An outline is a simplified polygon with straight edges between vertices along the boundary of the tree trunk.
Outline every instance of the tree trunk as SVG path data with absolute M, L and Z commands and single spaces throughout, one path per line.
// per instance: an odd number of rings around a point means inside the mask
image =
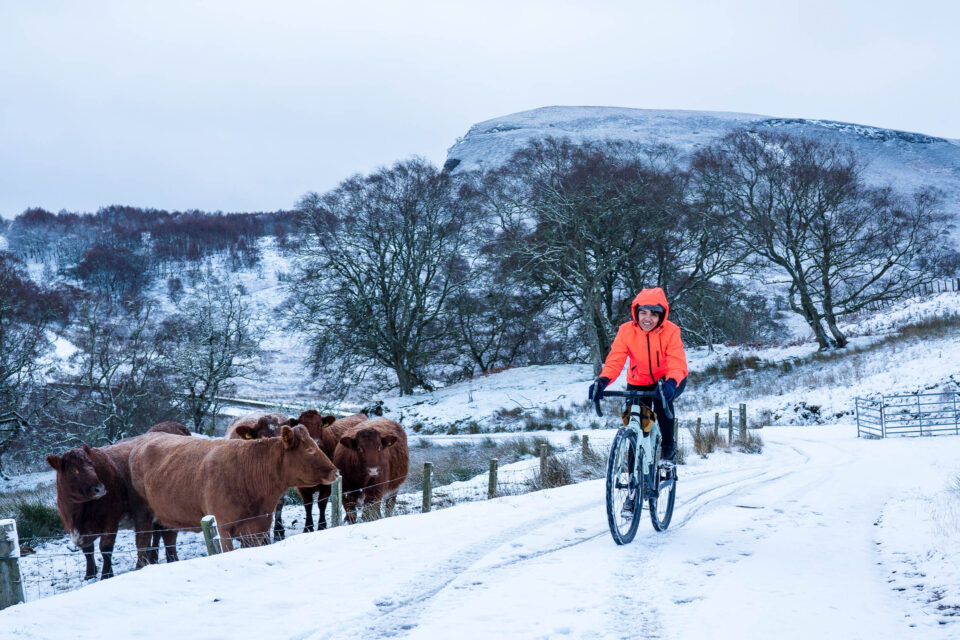
M 821 351 L 830 349 L 833 345 L 826 333 L 820 321 L 820 315 L 802 283 L 798 285 L 795 284 L 800 296 L 800 302 L 799 306 L 791 299 L 791 306 L 803 316 L 814 333 Z

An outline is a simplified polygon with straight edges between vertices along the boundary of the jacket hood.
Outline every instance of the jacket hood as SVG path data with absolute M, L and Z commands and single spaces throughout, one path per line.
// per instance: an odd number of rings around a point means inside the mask
M 668 319 L 669 311 L 669 306 L 664 291 L 659 287 L 647 289 L 641 290 L 634 299 L 631 304 L 631 320 L 637 325 L 635 309 L 637 306 L 650 305 L 661 305 L 665 310 L 663 316 L 657 326 L 660 327 Z

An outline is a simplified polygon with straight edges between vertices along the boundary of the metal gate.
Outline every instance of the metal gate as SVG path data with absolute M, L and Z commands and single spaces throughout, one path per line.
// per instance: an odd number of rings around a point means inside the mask
M 882 438 L 899 435 L 905 436 L 960 435 L 960 392 L 893 395 L 882 395 L 877 398 L 856 398 L 856 412 L 858 431 L 858 436 Z

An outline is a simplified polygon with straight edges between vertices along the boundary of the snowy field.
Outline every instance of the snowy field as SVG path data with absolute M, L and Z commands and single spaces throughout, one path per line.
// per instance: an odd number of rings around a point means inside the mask
M 685 430 L 688 464 L 681 467 L 677 509 L 669 532 L 656 534 L 645 517 L 634 544 L 618 548 L 607 533 L 602 481 L 484 501 L 485 476 L 441 489 L 475 501 L 426 514 L 416 513 L 418 495 L 405 495 L 397 518 L 293 537 L 273 546 L 155 566 L 84 586 L 63 582 L 64 592 L 0 612 L 0 638 L 337 638 L 716 638 L 960 638 L 960 436 L 858 440 L 853 422 L 853 399 L 878 393 L 955 392 L 960 384 L 960 343 L 954 330 L 893 340 L 904 326 L 960 313 L 960 294 L 950 293 L 909 300 L 896 307 L 850 319 L 851 346 L 846 352 L 820 360 L 813 341 L 800 336 L 784 345 L 720 346 L 688 351 L 691 371 L 700 373 L 733 357 L 758 359 L 766 366 L 692 385 L 678 401 L 678 415 L 687 427 L 699 417 L 711 426 L 714 413 L 746 401 L 751 425 L 763 425 L 764 454 L 715 453 L 705 460 L 694 456 Z M 585 364 L 515 368 L 423 394 L 381 396 L 389 417 L 402 421 L 415 448 L 423 437 L 436 446 L 482 438 L 545 437 L 558 446 L 571 446 L 571 434 L 586 434 L 601 448 L 616 418 L 598 419 L 584 403 L 593 368 Z M 266 343 L 275 375 L 269 380 L 240 381 L 238 393 L 311 404 L 314 393 L 294 337 L 275 331 Z M 264 323 L 283 291 L 277 275 L 286 259 L 268 247 L 264 272 L 243 279 Z M 0 481 L 0 491 L 51 488 L 52 471 Z M 81 561 L 64 539 L 50 544 L 63 554 L 66 575 Z M 181 558 L 204 553 L 197 535 L 181 536 Z M 288 526 L 302 526 L 302 508 L 288 505 L 283 517 Z M 530 471 L 534 458 L 501 468 L 503 476 Z M 552 421 L 555 432 L 531 431 L 527 421 Z M 129 544 L 130 532 L 122 532 L 117 546 Z M 789 374 L 773 365 L 793 362 Z
M 731 638 L 947 639 L 960 637 L 960 489 L 960 437 L 860 440 L 851 424 L 764 428 L 764 455 L 716 454 L 681 468 L 674 522 L 666 533 L 654 533 L 645 514 L 634 543 L 618 548 L 607 533 L 601 480 L 298 536 L 271 546 L 144 569 L 0 612 L 4 638 L 185 638 L 206 639 L 267 637 L 308 639 L 359 638 Z

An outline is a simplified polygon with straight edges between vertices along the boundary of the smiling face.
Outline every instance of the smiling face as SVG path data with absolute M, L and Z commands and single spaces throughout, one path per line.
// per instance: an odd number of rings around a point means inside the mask
M 647 309 L 639 308 L 636 311 L 637 322 L 644 331 L 650 331 L 657 327 L 659 320 L 659 315 Z

